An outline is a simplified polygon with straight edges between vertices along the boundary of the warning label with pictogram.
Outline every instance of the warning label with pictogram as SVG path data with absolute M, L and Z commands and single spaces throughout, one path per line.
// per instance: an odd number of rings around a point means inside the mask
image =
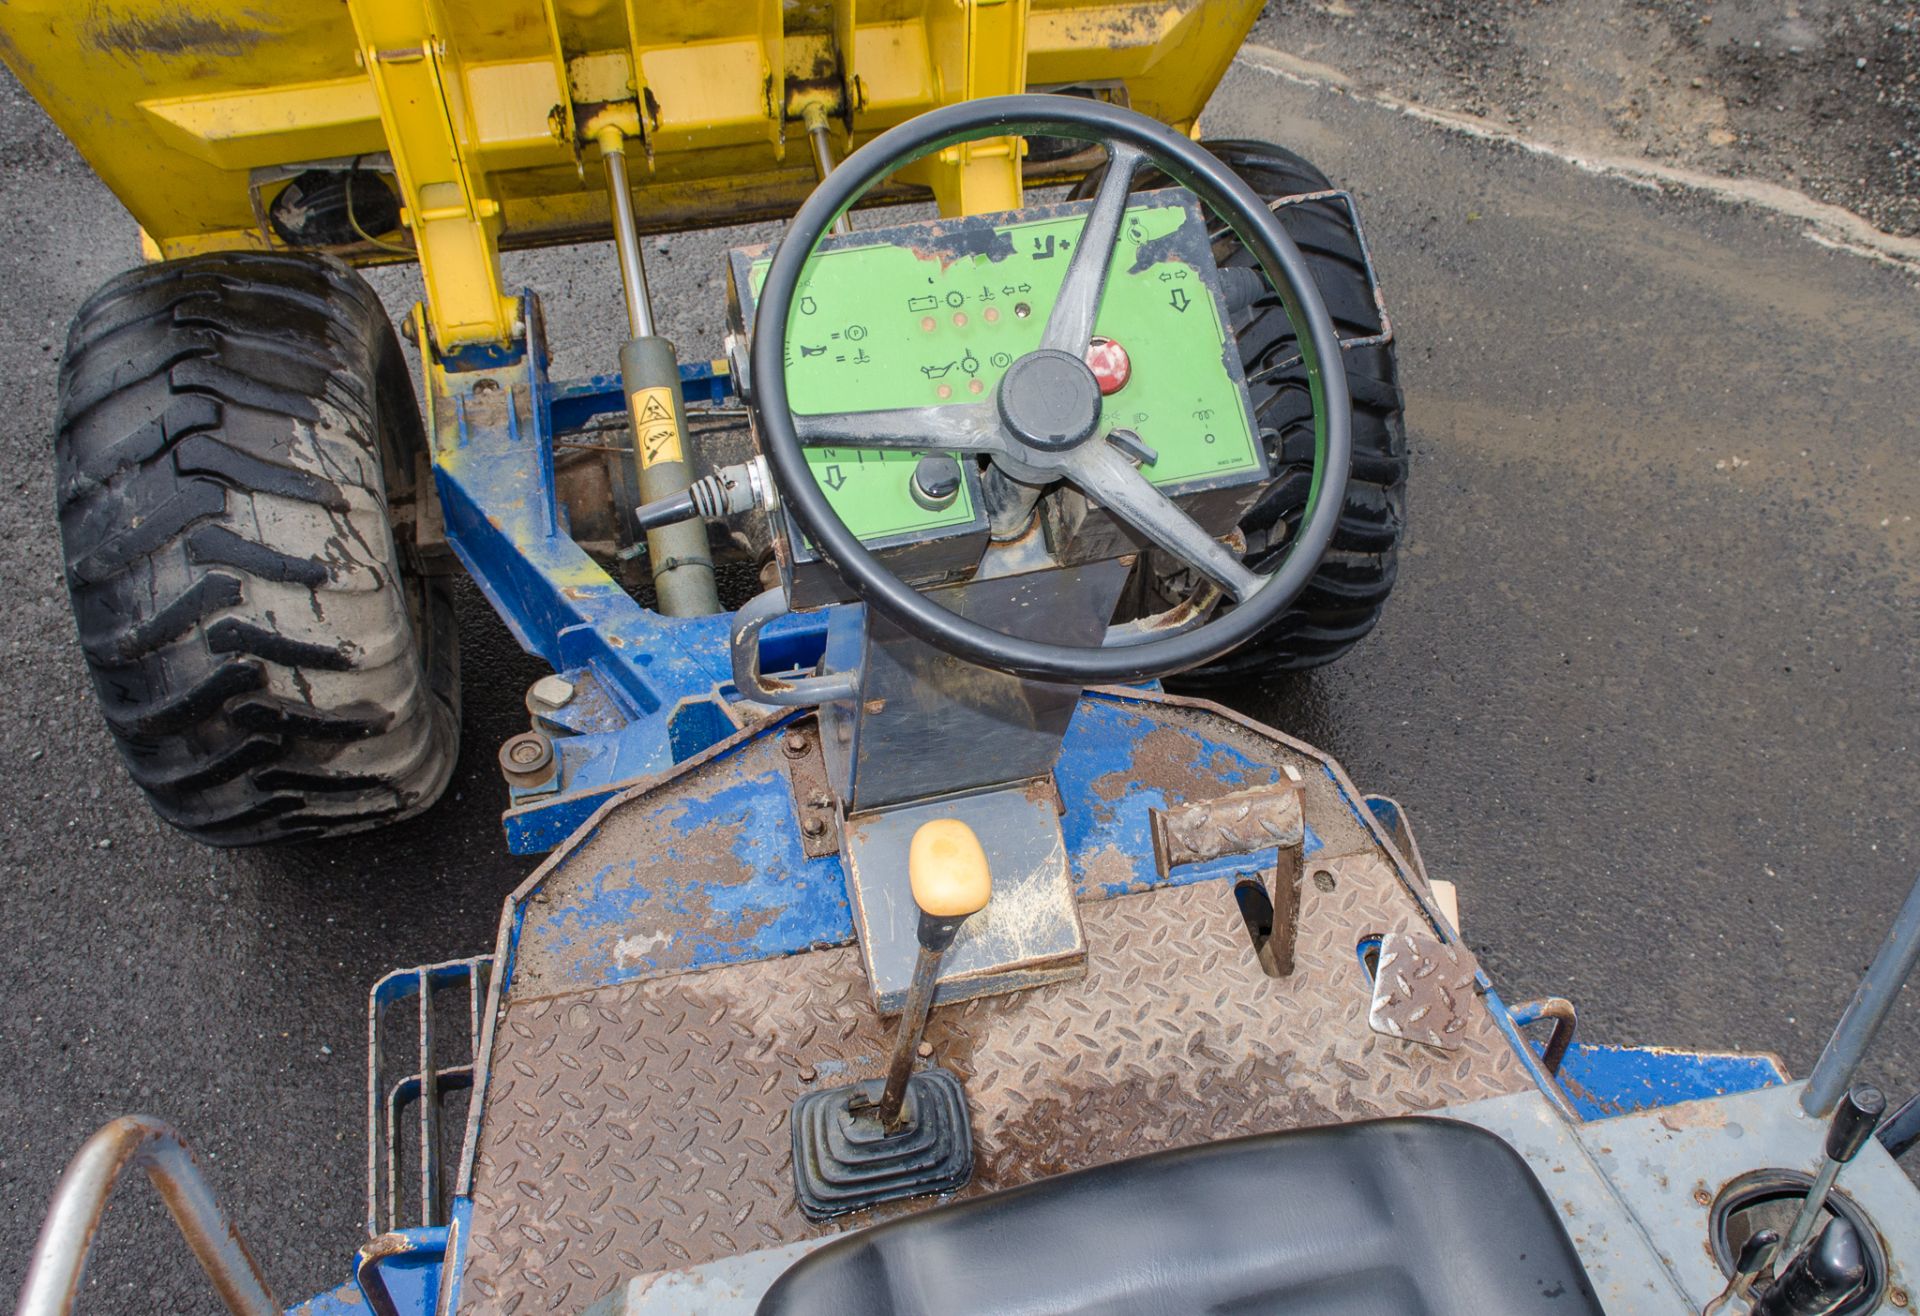
M 684 460 L 675 411 L 674 389 L 667 387 L 652 387 L 639 390 L 633 395 L 630 404 L 635 420 L 636 447 L 642 467 L 649 467 L 659 463 Z

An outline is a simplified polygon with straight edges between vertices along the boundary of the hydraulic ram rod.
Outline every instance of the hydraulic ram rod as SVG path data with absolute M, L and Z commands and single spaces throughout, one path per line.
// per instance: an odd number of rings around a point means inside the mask
M 670 341 L 657 335 L 646 285 L 643 256 L 633 209 L 626 164 L 624 133 L 610 125 L 597 134 L 605 169 L 622 284 L 632 335 L 620 349 L 619 362 L 631 420 L 636 506 L 652 503 L 683 493 L 691 483 L 677 355 Z M 668 616 L 708 615 L 720 610 L 705 520 L 693 519 L 648 530 L 646 537 L 659 611 Z

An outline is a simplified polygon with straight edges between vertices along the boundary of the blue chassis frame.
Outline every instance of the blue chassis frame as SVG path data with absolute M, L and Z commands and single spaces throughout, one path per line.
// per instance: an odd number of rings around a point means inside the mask
M 618 375 L 552 385 L 537 298 L 523 293 L 527 348 L 518 358 L 470 358 L 427 370 L 436 480 L 449 545 L 522 646 L 592 695 L 542 718 L 555 731 L 558 789 L 530 792 L 515 787 L 503 823 L 515 853 L 541 853 L 559 845 L 613 797 L 711 749 L 722 756 L 789 719 L 778 718 L 724 747 L 740 730 L 725 708 L 734 699 L 727 639 L 731 615 L 671 619 L 643 608 L 585 554 L 567 533 L 554 481 L 555 439 L 626 406 Z M 1781 1083 L 1787 1075 L 1773 1056 L 1571 1043 L 1556 1080 L 1540 1066 L 1541 1044 L 1521 1032 L 1539 1017 L 1532 1005 L 1507 1006 L 1488 980 L 1485 997 L 1542 1091 L 1576 1119 L 1594 1120 Z M 289 1309 L 289 1316 L 342 1316 L 386 1309 L 367 1299 L 361 1279 L 378 1272 L 384 1297 L 402 1316 L 432 1316 L 443 1291 L 456 1306 L 458 1284 L 441 1284 L 450 1251 L 456 1267 L 473 1206 L 465 1193 L 454 1196 L 449 1226 L 405 1231 L 410 1248 L 391 1263 L 359 1266 L 360 1276 Z M 789 953 L 853 938 L 846 903 L 833 882 L 782 883 L 781 916 L 747 939 L 706 944 L 692 952 L 688 968 Z M 771 672 L 811 668 L 824 648 L 827 612 L 785 618 L 762 634 L 762 666 Z M 1099 734 L 1069 734 L 1057 776 L 1066 782 L 1112 770 L 1130 752 L 1126 734 L 1108 726 Z M 723 365 L 702 362 L 681 366 L 682 397 L 697 411 L 734 395 Z M 498 955 L 508 979 L 520 949 L 526 901 L 546 866 L 508 900 Z M 766 870 L 794 873 L 805 864 L 796 837 L 758 834 Z M 1396 822 L 1391 801 L 1361 796 L 1329 766 L 1350 808 L 1369 810 L 1382 829 Z M 476 423 L 478 391 L 501 387 L 514 402 L 499 427 Z M 776 816 L 792 807 L 781 782 L 742 782 Z M 581 941 L 592 944 L 609 929 L 590 899 Z M 1231 875 L 1200 864 L 1178 881 Z M 1144 837 L 1101 837 L 1144 854 Z M 731 797 L 726 808 L 754 815 L 758 804 Z M 629 893 L 643 901 L 676 896 L 664 889 Z M 698 814 L 684 822 L 696 830 L 715 820 Z M 517 402 L 524 395 L 530 419 L 523 429 Z M 1138 886 L 1124 883 L 1096 894 L 1115 895 Z M 590 947 L 580 951 L 583 969 L 596 959 Z
M 503 825 L 515 854 L 552 850 L 612 794 L 702 752 L 739 728 L 726 709 L 737 696 L 732 684 L 727 639 L 731 614 L 675 619 L 645 609 L 582 550 L 569 534 L 555 479 L 555 441 L 626 405 L 618 374 L 554 385 L 537 297 L 522 293 L 524 344 L 517 356 L 489 352 L 446 359 L 426 370 L 435 482 L 448 545 L 522 647 L 574 683 L 584 697 L 541 717 L 554 738 L 558 770 L 554 788 L 531 791 L 511 785 Z M 786 618 L 763 631 L 760 648 L 765 671 L 812 668 L 825 645 L 825 611 Z M 681 391 L 692 415 L 734 396 L 724 363 L 697 362 L 681 366 Z M 479 401 L 496 389 L 511 401 L 505 408 Z

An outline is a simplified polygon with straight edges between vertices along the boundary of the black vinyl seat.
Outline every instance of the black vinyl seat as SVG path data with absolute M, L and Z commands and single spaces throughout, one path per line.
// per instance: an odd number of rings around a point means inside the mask
M 1221 1141 L 1110 1164 L 947 1205 L 848 1235 L 813 1252 L 786 1271 L 759 1303 L 759 1316 L 1060 1316 L 1071 1313 L 1362 1316 L 1505 1316 L 1510 1313 L 1599 1316 L 1603 1310 L 1551 1202 L 1520 1156 L 1500 1138 L 1475 1126 L 1443 1119 L 1401 1118 Z

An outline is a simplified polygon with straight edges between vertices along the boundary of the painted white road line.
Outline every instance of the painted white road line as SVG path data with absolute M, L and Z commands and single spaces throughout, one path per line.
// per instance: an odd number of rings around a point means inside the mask
M 1594 154 L 1524 137 L 1481 117 L 1422 105 L 1383 92 L 1362 88 L 1341 71 L 1259 43 L 1247 42 L 1235 61 L 1252 70 L 1314 88 L 1332 91 L 1461 134 L 1506 145 L 1563 162 L 1585 171 L 1655 190 L 1679 188 L 1708 194 L 1718 199 L 1763 209 L 1803 223 L 1803 236 L 1820 245 L 1885 263 L 1920 277 L 1920 239 L 1886 233 L 1850 210 L 1814 199 L 1794 189 L 1763 181 L 1731 178 L 1638 158 Z

